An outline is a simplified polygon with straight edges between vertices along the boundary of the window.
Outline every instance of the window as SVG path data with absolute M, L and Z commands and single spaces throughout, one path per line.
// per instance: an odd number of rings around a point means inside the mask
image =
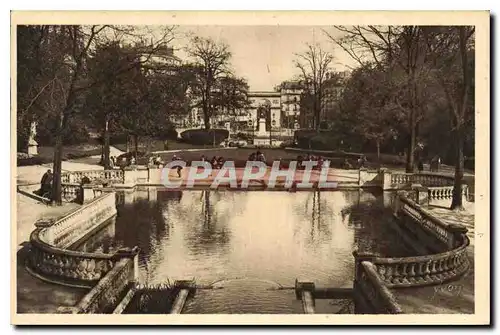
M 294 97 L 293 100 L 295 102 L 297 102 L 297 97 Z

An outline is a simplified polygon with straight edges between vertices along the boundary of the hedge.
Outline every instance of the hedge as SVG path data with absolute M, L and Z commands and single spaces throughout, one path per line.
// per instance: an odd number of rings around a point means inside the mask
M 225 129 L 208 129 L 210 130 L 202 129 L 192 129 L 184 131 L 180 134 L 182 140 L 187 143 L 193 144 L 206 145 L 211 145 L 213 144 L 218 145 L 222 142 L 229 137 L 229 131 Z
M 34 157 L 24 158 L 18 158 L 17 161 L 17 166 L 25 166 L 40 165 L 50 163 L 52 163 L 52 159 L 48 157 L 36 156 L 32 156 Z

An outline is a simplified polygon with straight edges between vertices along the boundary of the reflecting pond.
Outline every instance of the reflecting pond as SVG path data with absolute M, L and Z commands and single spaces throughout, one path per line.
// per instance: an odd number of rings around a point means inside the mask
M 354 268 L 353 250 L 370 251 L 385 255 L 402 256 L 408 252 L 388 225 L 392 219 L 389 193 L 360 191 L 300 192 L 293 193 L 280 191 L 206 191 L 202 190 L 174 191 L 145 190 L 125 195 L 126 200 L 118 206 L 118 215 L 115 220 L 81 246 L 79 250 L 109 252 L 121 247 L 140 246 L 140 281 L 152 284 L 194 277 L 197 283 L 203 285 L 212 284 L 221 290 L 198 290 L 195 298 L 186 307 L 186 312 L 197 313 L 245 313 L 257 310 L 263 313 L 289 313 L 298 312 L 293 290 L 275 290 L 293 286 L 296 278 L 313 280 L 317 286 L 352 287 Z M 228 294 L 234 303 L 228 304 Z

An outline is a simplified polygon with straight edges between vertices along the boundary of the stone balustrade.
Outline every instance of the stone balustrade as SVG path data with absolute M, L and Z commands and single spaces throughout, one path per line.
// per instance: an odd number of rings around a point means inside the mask
M 408 186 L 412 184 L 418 184 L 429 187 L 432 186 L 453 186 L 454 181 L 454 177 L 440 175 L 436 174 L 430 174 L 418 173 L 414 174 L 410 173 L 396 173 L 384 172 L 390 175 L 390 187 L 393 188 Z
M 353 289 L 353 295 L 355 314 L 398 314 L 403 313 L 401 308 L 393 295 L 388 288 L 386 284 L 379 274 L 375 265 L 368 261 L 361 261 L 363 258 L 356 258 L 356 272 Z
M 81 202 L 81 187 L 79 184 L 75 183 L 62 183 L 62 199 L 67 202 L 72 202 L 76 200 L 76 201 Z
M 94 229 L 96 226 L 112 217 L 117 213 L 116 206 L 116 198 L 114 193 L 106 193 L 93 201 L 81 207 L 60 219 L 56 221 L 48 227 L 46 227 L 38 232 L 38 238 L 46 244 L 62 248 L 67 248 L 73 243 L 78 240 L 90 230 Z
M 440 187 L 429 187 L 427 188 L 428 192 L 428 199 L 429 201 L 436 200 L 445 200 L 452 199 L 453 197 L 453 186 L 442 186 Z M 462 197 L 464 197 L 466 201 L 468 198 L 468 187 L 465 183 L 462 186 Z
M 78 171 L 64 172 L 61 177 L 61 181 L 64 183 L 80 183 L 83 177 L 88 177 L 91 181 L 96 180 L 104 180 L 112 184 L 118 184 L 123 183 L 124 177 L 124 171 L 120 169 L 114 169 L 112 170 L 98 170 Z
M 137 280 L 134 276 L 135 270 L 133 257 L 137 257 L 138 249 L 135 249 L 128 252 L 122 252 L 123 258 L 119 259 L 114 265 L 111 270 L 107 272 L 89 292 L 73 307 L 64 307 L 58 309 L 58 313 L 67 314 L 108 314 L 112 312 L 120 302 L 124 292 L 129 290 Z
M 466 234 L 467 230 L 463 225 L 447 224 L 436 218 L 413 201 L 402 195 L 396 195 L 395 200 L 395 213 L 398 217 L 403 215 L 410 219 L 411 223 L 402 222 L 403 227 L 412 223 L 419 230 L 428 234 L 434 238 L 433 243 L 440 242 L 445 250 L 444 252 L 412 257 L 380 257 L 376 255 L 353 253 L 357 264 L 364 261 L 368 261 L 375 266 L 377 274 L 388 288 L 397 288 L 434 285 L 456 279 L 466 273 L 469 268 L 469 260 L 467 254 L 467 247 L 470 242 Z M 360 275 L 356 273 L 356 279 Z
M 394 209 L 396 217 L 404 216 L 411 219 L 411 223 L 415 225 L 423 231 L 433 236 L 440 242 L 444 244 L 447 250 L 450 250 L 457 247 L 463 243 L 463 237 L 466 234 L 467 230 L 465 226 L 456 224 L 448 224 L 438 219 L 423 208 L 414 201 L 402 195 L 396 195 L 394 205 Z
M 70 250 L 72 245 L 77 244 L 89 234 L 97 229 L 106 221 L 116 214 L 115 193 L 107 193 L 60 219 L 53 222 L 39 222 L 30 237 L 31 246 L 27 264 L 30 271 L 43 279 L 68 285 L 88 287 L 94 284 L 113 268 L 117 261 L 123 257 L 123 252 L 118 252 L 114 254 L 98 254 L 81 252 Z

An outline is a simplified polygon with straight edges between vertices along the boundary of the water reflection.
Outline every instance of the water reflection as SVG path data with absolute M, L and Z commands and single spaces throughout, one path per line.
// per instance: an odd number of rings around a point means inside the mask
M 84 248 L 98 250 L 109 250 L 123 246 L 131 247 L 137 245 L 141 248 L 140 258 L 141 280 L 154 283 L 194 276 L 200 284 L 208 284 L 217 280 L 251 278 L 273 281 L 285 286 L 292 286 L 296 278 L 313 279 L 318 285 L 347 286 L 352 285 L 353 265 L 352 252 L 354 248 L 386 254 L 399 254 L 407 252 L 394 242 L 395 238 L 387 227 L 391 216 L 384 206 L 385 201 L 382 194 L 361 191 L 343 192 L 278 192 L 252 191 L 159 191 L 154 194 L 144 193 L 119 206 L 114 231 L 114 238 L 97 238 Z

